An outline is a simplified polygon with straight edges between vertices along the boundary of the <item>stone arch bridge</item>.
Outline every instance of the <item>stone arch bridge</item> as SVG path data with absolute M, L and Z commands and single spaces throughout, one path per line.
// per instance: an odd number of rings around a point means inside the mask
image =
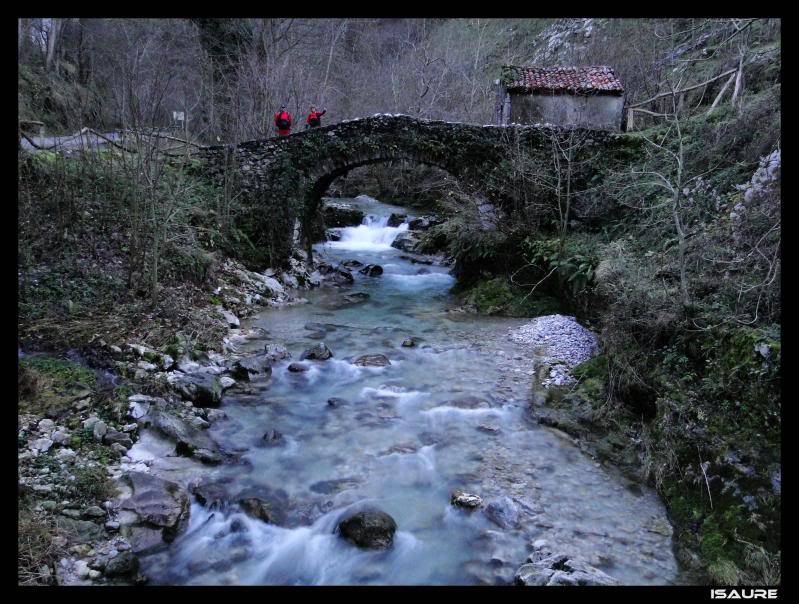
M 201 162 L 201 171 L 227 194 L 240 196 L 245 209 L 238 221 L 252 244 L 264 253 L 263 263 L 278 264 L 288 258 L 291 248 L 295 221 L 299 219 L 306 234 L 327 188 L 335 179 L 360 166 L 398 160 L 406 160 L 435 167 L 447 172 L 468 188 L 479 192 L 492 201 L 501 203 L 501 187 L 507 180 L 509 161 L 520 148 L 541 150 L 543 163 L 550 157 L 553 134 L 567 132 L 556 127 L 535 125 L 479 125 L 423 120 L 403 115 L 377 115 L 308 130 L 301 130 L 289 136 L 234 144 L 200 147 L 196 153 Z M 569 130 L 579 133 L 583 145 L 589 147 L 617 148 L 626 135 L 600 130 Z M 307 245 L 310 250 L 310 238 L 306 236 Z

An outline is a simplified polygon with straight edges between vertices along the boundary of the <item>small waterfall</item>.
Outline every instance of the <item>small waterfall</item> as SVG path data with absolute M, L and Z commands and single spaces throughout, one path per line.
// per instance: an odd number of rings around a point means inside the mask
M 339 241 L 329 243 L 332 248 L 362 251 L 383 251 L 390 250 L 392 242 L 402 232 L 408 230 L 408 223 L 403 223 L 396 227 L 387 226 L 389 216 L 369 214 L 365 216 L 361 224 L 355 227 L 347 227 L 341 230 L 341 237 Z

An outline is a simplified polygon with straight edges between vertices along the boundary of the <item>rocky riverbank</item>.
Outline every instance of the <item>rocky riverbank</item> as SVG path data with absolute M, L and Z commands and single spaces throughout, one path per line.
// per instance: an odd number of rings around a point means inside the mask
M 158 349 L 133 341 L 110 342 L 95 337 L 84 355 L 73 354 L 71 361 L 45 355 L 20 353 L 20 414 L 18 418 L 18 452 L 21 544 L 30 550 L 21 583 L 70 585 L 139 583 L 147 580 L 139 572 L 138 555 L 174 538 L 188 515 L 188 496 L 185 487 L 149 474 L 148 462 L 130 458 L 128 453 L 146 429 L 173 443 L 174 453 L 212 466 L 232 457 L 207 435 L 207 428 L 226 415 L 217 408 L 224 391 L 259 374 L 269 374 L 271 363 L 283 353 L 280 344 L 269 344 L 261 355 L 241 355 L 237 347 L 243 342 L 266 335 L 255 330 L 240 329 L 240 320 L 261 308 L 306 303 L 300 292 L 325 280 L 319 272 L 309 272 L 302 261 L 293 259 L 288 270 L 254 272 L 229 259 L 220 267 L 217 285 L 207 308 L 186 308 L 187 315 L 205 311 L 225 335 L 216 343 L 217 350 L 191 351 L 188 337 Z M 112 372 L 87 368 L 87 358 L 94 366 L 112 368 Z

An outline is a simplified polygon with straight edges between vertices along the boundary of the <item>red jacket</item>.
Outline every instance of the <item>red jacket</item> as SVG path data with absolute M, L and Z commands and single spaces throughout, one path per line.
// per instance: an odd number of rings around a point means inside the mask
M 306 122 L 310 125 L 311 125 L 312 120 L 319 120 L 319 123 L 316 125 L 321 125 L 321 121 L 320 119 L 326 112 L 326 110 L 324 110 L 320 112 L 319 111 L 313 112 L 310 113 L 307 118 Z
M 286 111 L 280 112 L 275 113 L 274 118 L 275 124 L 279 135 L 286 135 L 290 134 L 291 127 L 292 123 L 292 118 L 291 114 Z M 278 120 L 282 118 L 287 120 L 289 124 L 287 128 L 282 128 L 277 125 Z

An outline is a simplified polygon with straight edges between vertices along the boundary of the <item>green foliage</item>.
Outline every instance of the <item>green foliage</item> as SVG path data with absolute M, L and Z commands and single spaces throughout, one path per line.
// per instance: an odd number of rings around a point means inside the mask
M 575 298 L 585 293 L 593 281 L 595 271 L 598 261 L 596 254 L 582 247 L 573 246 L 563 249 L 560 239 L 549 239 L 527 238 L 522 244 L 521 250 L 527 262 L 540 268 L 544 274 L 554 273 L 561 284 L 565 286 L 570 296 Z
M 557 300 L 549 296 L 543 295 L 530 295 L 522 288 L 511 285 L 505 277 L 496 277 L 477 281 L 462 293 L 465 303 L 480 314 L 509 316 L 514 317 L 532 317 L 560 312 L 560 306 Z
M 45 356 L 27 356 L 19 360 L 20 369 L 35 371 L 52 381 L 52 387 L 61 390 L 78 386 L 91 388 L 95 386 L 97 377 L 92 370 L 71 361 Z

